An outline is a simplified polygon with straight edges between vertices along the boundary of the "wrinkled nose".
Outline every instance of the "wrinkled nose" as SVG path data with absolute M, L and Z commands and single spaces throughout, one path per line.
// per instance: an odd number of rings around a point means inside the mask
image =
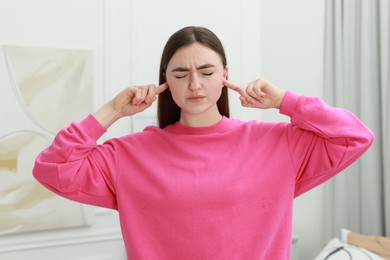
M 202 88 L 201 80 L 197 74 L 195 73 L 194 73 L 190 75 L 189 88 L 191 90 L 197 90 L 201 88 Z

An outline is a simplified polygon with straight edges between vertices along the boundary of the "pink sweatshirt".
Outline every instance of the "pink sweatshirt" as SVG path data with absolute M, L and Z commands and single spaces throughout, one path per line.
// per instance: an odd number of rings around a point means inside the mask
M 52 145 L 38 156 L 33 172 L 35 177 L 47 188 L 62 196 L 75 201 L 118 210 L 128 259 L 153 260 L 230 260 L 289 259 L 291 250 L 292 210 L 294 198 L 329 179 L 355 161 L 369 148 L 374 139 L 373 133 L 348 111 L 328 106 L 319 98 L 299 96 L 287 91 L 279 112 L 291 117 L 291 123 L 245 122 L 234 119 L 223 118 L 220 122 L 208 127 L 193 128 L 177 123 L 163 129 L 148 126 L 144 131 L 109 140 L 99 146 L 95 141 L 105 132 L 105 128 L 91 115 L 79 123 L 74 123 L 58 133 Z

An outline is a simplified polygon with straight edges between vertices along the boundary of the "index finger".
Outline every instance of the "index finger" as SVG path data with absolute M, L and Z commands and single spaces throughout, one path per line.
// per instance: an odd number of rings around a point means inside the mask
M 224 78 L 223 82 L 226 87 L 237 92 L 239 94 L 250 104 L 254 104 L 255 102 L 255 101 L 246 91 L 246 86 L 244 86 L 242 87 L 225 79 Z
M 164 83 L 157 87 L 156 92 L 156 94 L 159 94 L 165 91 L 169 87 L 167 82 Z
M 238 85 L 234 83 L 227 80 L 228 79 L 223 79 L 223 83 L 225 87 L 226 85 L 226 87 L 235 91 L 240 92 L 241 87 Z

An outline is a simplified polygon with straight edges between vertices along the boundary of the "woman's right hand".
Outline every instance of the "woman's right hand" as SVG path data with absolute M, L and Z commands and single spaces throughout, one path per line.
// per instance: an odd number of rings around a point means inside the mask
M 112 99 L 109 103 L 113 110 L 120 114 L 120 117 L 130 116 L 141 112 L 151 106 L 156 99 L 156 96 L 166 90 L 168 87 L 167 82 L 157 87 L 153 84 L 149 85 L 134 87 L 129 87 L 120 92 L 117 96 Z
M 155 100 L 157 95 L 168 89 L 168 85 L 169 84 L 165 83 L 157 87 L 153 84 L 149 85 L 128 87 L 123 90 L 107 103 L 93 114 L 96 119 L 105 127 L 107 128 L 111 125 L 117 120 L 123 117 L 130 116 L 139 113 L 143 111 L 152 105 Z

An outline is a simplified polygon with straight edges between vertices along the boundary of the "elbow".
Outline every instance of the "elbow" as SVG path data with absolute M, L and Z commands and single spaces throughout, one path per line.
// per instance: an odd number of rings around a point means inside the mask
M 36 160 L 35 159 L 35 163 L 32 170 L 32 174 L 35 179 L 40 182 L 40 180 L 41 174 L 40 176 L 41 171 L 39 169 L 40 167 L 38 166 L 40 166 L 38 161 Z
M 365 136 L 365 142 L 368 148 L 374 143 L 375 139 L 375 134 L 369 129 L 367 129 L 367 134 Z
M 363 133 L 354 141 L 355 145 L 354 146 L 363 153 L 365 152 L 371 147 L 375 140 L 375 136 L 373 132 L 370 129 L 366 128 L 365 131 L 360 132 Z
M 35 179 L 45 187 L 50 186 L 54 186 L 52 187 L 58 186 L 58 180 L 57 169 L 54 165 L 40 162 L 39 160 L 36 160 L 34 166 L 32 170 L 32 174 Z
M 35 164 L 32 170 L 32 174 L 35 179 L 40 183 L 44 185 L 45 181 L 45 176 L 47 177 L 48 174 L 43 174 L 48 172 L 47 171 L 47 170 L 42 169 L 41 165 L 39 163 L 35 162 Z

